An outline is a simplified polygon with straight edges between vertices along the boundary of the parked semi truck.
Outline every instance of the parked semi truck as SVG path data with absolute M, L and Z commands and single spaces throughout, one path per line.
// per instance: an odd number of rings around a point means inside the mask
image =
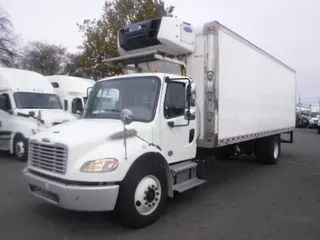
M 0 150 L 5 151 L 9 151 L 14 154 L 17 160 L 27 160 L 27 149 L 28 139 L 36 133 L 61 123 L 68 121 L 77 120 L 73 115 L 63 111 L 57 95 L 54 89 L 45 77 L 40 74 L 30 71 L 11 68 L 0 67 Z
M 91 89 L 95 82 L 94 80 L 83 78 L 71 76 L 61 75 L 53 75 L 49 76 L 46 76 L 47 78 L 55 89 L 59 97 L 59 99 L 64 110 L 73 114 L 79 119 L 87 100 L 88 90 Z M 80 109 L 80 112 L 76 110 L 77 109 Z M 78 106 L 76 109 L 74 106 Z
M 206 162 L 214 157 L 224 159 L 240 154 L 256 155 L 257 161 L 266 164 L 277 164 L 281 151 L 281 142 L 292 142 L 295 125 L 296 88 L 295 71 L 269 54 L 222 25 L 215 21 L 206 23 L 199 28 L 195 28 L 179 19 L 167 17 L 149 20 L 124 27 L 118 31 L 118 49 L 121 57 L 105 60 L 108 64 L 122 67 L 132 73 L 102 79 L 96 83 L 90 93 L 87 104 L 81 119 L 54 127 L 47 131 L 36 134 L 30 140 L 28 164 L 24 171 L 30 192 L 36 197 L 63 208 L 81 211 L 116 211 L 118 217 L 125 226 L 136 228 L 145 227 L 158 219 L 165 209 L 167 197 L 174 197 L 174 193 L 181 193 L 206 183 L 202 173 Z M 106 107 L 100 101 L 108 96 L 114 101 Z M 285 141 L 280 136 L 287 133 L 290 138 Z M 43 155 L 44 150 L 50 155 Z

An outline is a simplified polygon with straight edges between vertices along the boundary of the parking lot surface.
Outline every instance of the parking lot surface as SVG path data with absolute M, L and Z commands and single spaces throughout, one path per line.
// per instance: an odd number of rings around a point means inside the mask
M 148 240 L 165 239 L 185 239 L 236 240 L 240 239 L 247 240 L 273 239 L 286 240 L 320 240 L 320 137 L 316 130 L 304 129 L 298 129 L 294 136 L 295 144 L 282 144 L 282 157 L 277 166 L 266 166 L 253 162 L 251 157 L 243 157 L 239 159 L 224 161 L 211 161 L 207 170 L 207 184 L 201 187 L 180 195 L 169 201 L 168 208 L 165 214 L 154 224 L 146 228 L 138 230 L 125 229 L 114 221 L 111 213 L 87 213 L 67 211 L 40 201 L 29 194 L 22 173 L 25 163 L 15 161 L 11 156 L 0 154 L 0 185 L 1 189 L 0 200 L 0 239 L 7 240 L 41 240 L 130 239 Z

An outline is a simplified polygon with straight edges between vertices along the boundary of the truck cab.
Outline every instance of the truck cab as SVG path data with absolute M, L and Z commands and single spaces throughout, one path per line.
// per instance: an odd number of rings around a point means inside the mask
M 83 78 L 71 76 L 61 75 L 54 75 L 50 76 L 45 76 L 50 82 L 55 89 L 59 98 L 61 104 L 64 110 L 73 114 L 75 117 L 80 118 L 81 114 L 83 110 L 87 100 L 88 94 L 95 82 L 94 80 Z
M 51 85 L 43 75 L 30 71 L 2 67 L 0 70 L 0 150 L 9 151 L 19 160 L 27 160 L 27 144 L 29 138 L 38 132 L 67 121 L 75 120 L 76 118 L 70 114 L 63 111 L 57 95 Z
M 62 208 L 86 211 L 109 211 L 116 210 L 128 226 L 135 221 L 134 227 L 145 226 L 156 220 L 164 209 L 167 196 L 173 196 L 174 191 L 182 192 L 206 182 L 195 175 L 196 163 L 187 160 L 194 159 L 197 151 L 198 123 L 195 96 L 195 82 L 183 74 L 185 62 L 173 56 L 163 59 L 151 53 L 150 48 L 143 51 L 142 56 L 134 58 L 125 56 L 120 60 L 131 73 L 102 79 L 96 82 L 90 92 L 86 106 L 80 119 L 53 127 L 47 131 L 38 133 L 30 139 L 28 166 L 25 171 L 30 193 Z M 156 24 L 163 39 L 167 38 L 167 45 L 159 45 L 157 40 L 152 48 L 162 46 L 162 51 L 178 54 L 189 54 L 194 50 L 194 34 L 189 24 L 173 18 L 163 18 L 162 22 L 158 20 L 145 21 L 146 37 L 152 30 L 152 26 Z M 46 166 L 41 157 L 37 158 L 33 156 L 42 156 L 42 149 L 49 149 Z M 120 30 L 119 39 L 127 38 L 132 30 L 124 28 L 125 34 Z M 167 36 L 165 34 L 167 26 L 176 26 L 173 33 Z M 125 47 L 126 43 L 119 44 L 127 49 L 140 50 L 134 45 Z M 181 39 L 175 39 L 176 34 L 181 34 Z M 119 59 L 114 59 L 113 64 L 118 64 Z M 177 178 L 172 178 L 172 171 Z M 79 183 L 76 188 L 72 183 Z M 160 67 L 163 72 L 158 72 Z M 174 168 L 169 166 L 175 164 Z

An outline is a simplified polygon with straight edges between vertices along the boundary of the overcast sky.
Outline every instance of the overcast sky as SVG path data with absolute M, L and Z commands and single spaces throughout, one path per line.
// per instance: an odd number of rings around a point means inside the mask
M 304 103 L 316 102 L 320 101 L 320 75 L 319 71 L 320 63 L 320 1 L 312 0 L 195 0 L 166 0 L 167 5 L 172 5 L 176 6 L 174 14 L 193 25 L 199 25 L 208 21 L 216 20 L 249 40 L 292 67 L 297 71 L 298 90 Z M 104 0 L 0 0 L 0 4 L 10 15 L 15 27 L 15 31 L 21 34 L 26 42 L 32 40 L 44 40 L 56 44 L 63 44 L 71 51 L 77 51 L 76 47 L 81 43 L 81 35 L 78 31 L 76 23 L 81 23 L 84 19 L 98 18 L 101 14 Z

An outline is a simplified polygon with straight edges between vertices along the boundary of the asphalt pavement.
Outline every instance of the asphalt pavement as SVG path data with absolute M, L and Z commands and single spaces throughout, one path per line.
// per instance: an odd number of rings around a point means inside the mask
M 275 166 L 266 166 L 253 162 L 251 157 L 246 157 L 225 161 L 211 161 L 207 170 L 207 184 L 170 200 L 166 213 L 154 224 L 146 228 L 138 230 L 127 229 L 117 224 L 113 219 L 113 215 L 108 213 L 86 213 L 64 210 L 40 201 L 29 194 L 22 173 L 25 163 L 18 162 L 8 155 L 0 154 L 0 240 L 94 240 L 107 239 L 154 240 L 159 239 L 172 240 L 199 239 L 218 240 L 268 240 L 272 239 L 287 240 L 320 240 L 320 137 L 316 130 L 304 129 L 297 129 L 294 135 L 295 144 L 283 144 L 281 161 Z

